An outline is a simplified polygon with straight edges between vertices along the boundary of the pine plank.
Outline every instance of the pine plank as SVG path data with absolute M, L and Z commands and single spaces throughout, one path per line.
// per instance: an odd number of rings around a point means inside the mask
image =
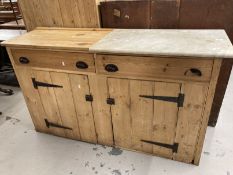
M 155 100 L 154 103 L 154 116 L 152 122 L 153 129 L 152 132 L 153 132 L 152 141 L 173 145 L 174 143 L 175 136 L 177 127 L 177 118 L 178 110 L 177 103 L 165 102 L 166 101 Z M 177 97 L 180 92 L 180 84 L 176 83 L 156 82 L 155 81 L 154 96 L 160 96 Z M 173 154 L 171 149 L 164 148 L 162 147 L 154 146 L 153 149 L 153 153 L 159 155 L 164 156 L 162 157 L 172 158 L 172 154 Z
M 98 28 L 100 27 L 100 23 L 99 19 L 98 4 L 95 0 L 86 0 L 84 1 L 76 0 L 24 0 L 19 0 L 19 6 L 20 4 L 22 14 L 27 28 L 29 32 L 37 27 L 43 27 L 41 26 L 48 27 L 83 27 L 90 28 L 88 27 Z
M 52 27 L 54 26 L 59 27 L 63 27 L 62 15 L 63 11 L 61 11 L 59 1 L 57 0 L 37 0 L 39 8 L 42 11 L 36 11 L 36 14 L 34 15 L 41 16 L 43 20 L 41 22 L 39 27 L 43 26 L 48 27 Z
M 208 85 L 209 84 L 188 83 L 184 83 L 182 86 L 182 90 L 181 90 L 185 95 L 184 106 L 181 108 L 179 108 L 178 117 L 176 136 L 175 142 L 179 143 L 178 153 L 174 153 L 173 159 L 180 161 L 187 162 L 185 163 L 190 163 L 193 161 L 197 142 L 199 132 L 201 125 L 202 117 L 202 113 L 204 109 L 206 97 L 207 97 Z
M 74 102 L 76 109 L 77 117 L 79 122 L 79 126 L 81 138 L 84 141 L 88 142 L 97 143 L 97 141 L 95 129 L 95 125 L 93 117 L 92 107 L 91 102 L 86 101 L 85 96 L 90 94 L 89 86 L 88 77 L 84 75 L 81 75 L 69 74 L 69 77 L 71 85 L 74 101 Z
M 32 13 L 33 6 L 32 5 L 32 1 L 34 0 L 30 0 L 30 2 L 27 1 L 29 0 L 18 0 L 18 4 L 21 12 L 23 12 L 22 14 L 24 21 L 27 31 L 31 31 L 32 29 L 36 28 L 37 25 L 35 20 L 34 13 Z
M 62 88 L 54 88 L 54 90 L 56 97 L 63 125 L 69 127 L 73 129 L 71 130 L 66 130 L 66 134 L 68 138 L 80 140 L 81 138 L 80 134 L 80 130 L 75 108 L 73 96 L 69 78 L 68 74 L 64 73 L 50 72 L 50 74 L 52 81 L 53 84 L 60 85 L 64 87 Z
M 4 42 L 5 47 L 6 46 L 10 46 L 22 48 L 39 49 L 47 49 L 45 50 L 51 49 L 60 50 L 85 51 L 89 51 L 90 47 L 101 39 L 110 32 L 111 32 L 111 29 L 95 29 L 91 28 L 87 29 L 87 28 L 83 29 L 65 28 L 55 28 L 41 27 L 34 30 L 33 31 L 21 36 Z
M 210 83 L 208 87 L 208 94 L 205 105 L 205 108 L 202 115 L 201 127 L 200 128 L 197 142 L 195 155 L 194 160 L 194 164 L 198 165 L 200 161 L 202 149 L 203 147 L 205 136 L 208 123 L 209 118 L 210 116 L 211 108 L 213 101 L 217 83 L 220 72 L 221 67 L 222 59 L 216 59 L 214 62 L 212 77 Z
M 154 82 L 152 81 L 146 81 L 130 80 L 130 110 L 130 114 L 132 118 L 132 127 L 131 125 L 132 133 L 132 149 L 149 153 L 153 153 L 153 145 L 142 142 L 141 140 L 151 140 L 153 135 L 153 130 L 152 126 L 154 107 L 154 101 L 150 99 L 142 98 L 141 99 L 140 95 L 151 95 L 152 97 L 154 90 Z
M 108 90 L 107 79 L 106 77 L 98 76 L 94 75 L 90 75 L 89 78 L 90 91 L 94 98 L 94 100 L 92 103 L 93 110 L 95 123 L 96 130 L 98 137 L 98 142 L 99 144 L 108 145 L 112 146 L 114 144 L 113 141 L 113 136 L 112 123 L 110 107 L 111 106 L 106 103 L 106 100 L 109 96 Z
M 131 121 L 132 121 L 130 113 L 130 107 L 131 109 L 130 102 L 129 81 L 126 79 L 115 79 L 109 78 L 108 81 L 110 98 L 114 98 L 115 100 L 115 105 L 112 105 L 111 108 L 113 127 L 113 131 L 114 135 L 115 145 L 126 148 L 131 148 L 132 145 L 131 140 L 132 131 L 131 130 Z
M 63 24 L 64 26 L 69 27 L 73 27 L 74 29 L 75 25 L 74 21 L 75 21 L 71 8 L 72 10 L 73 4 L 71 3 L 67 3 L 67 1 L 65 0 L 59 0 L 59 2 L 60 8 L 62 13 L 61 13 Z

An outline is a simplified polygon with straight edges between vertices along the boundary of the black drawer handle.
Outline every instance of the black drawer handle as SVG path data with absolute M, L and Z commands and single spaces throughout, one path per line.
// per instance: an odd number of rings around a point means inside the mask
M 188 70 L 187 70 L 184 75 L 190 75 L 190 73 L 193 75 L 198 76 L 202 76 L 202 72 L 198 69 L 196 68 L 192 68 Z
M 20 57 L 19 60 L 20 63 L 23 64 L 28 64 L 30 62 L 28 58 L 24 57 Z
M 108 64 L 105 66 L 105 70 L 109 72 L 117 72 L 119 70 L 117 66 L 113 64 Z
M 78 61 L 76 64 L 76 67 L 80 69 L 87 69 L 88 68 L 88 64 L 82 61 Z

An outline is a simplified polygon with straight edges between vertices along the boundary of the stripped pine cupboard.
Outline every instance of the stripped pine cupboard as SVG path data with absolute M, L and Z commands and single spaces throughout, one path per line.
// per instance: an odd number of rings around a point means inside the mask
M 94 143 L 98 143 L 108 145 L 116 145 L 123 148 L 145 152 L 170 158 L 182 157 L 184 161 L 191 162 L 194 154 L 196 141 L 201 122 L 201 115 L 206 97 L 208 88 L 205 83 L 200 83 L 188 84 L 165 82 L 101 77 L 100 81 L 91 75 L 90 80 L 98 81 L 100 84 L 90 83 L 87 75 L 83 75 L 39 70 L 27 69 L 19 67 L 20 72 L 19 77 L 23 76 L 24 80 L 20 82 L 22 88 L 25 88 L 25 97 L 29 100 L 28 105 L 33 106 L 37 103 L 37 108 L 40 108 L 42 114 L 38 117 L 34 116 L 38 121 L 35 122 L 41 125 L 36 128 L 40 131 L 63 137 Z M 192 138 L 184 135 L 184 132 L 192 133 Z M 91 89 L 98 88 L 98 92 L 90 92 L 90 85 Z M 30 92 L 32 92 L 35 99 L 31 99 Z M 167 97 L 173 98 L 173 102 L 169 101 Z M 92 98 L 98 98 L 101 102 L 96 101 Z M 99 108 L 96 106 L 106 105 Z M 196 96 L 197 92 L 201 96 Z M 33 111 L 31 115 L 36 114 Z M 191 110 L 193 114 L 189 114 Z M 97 97 L 95 93 L 98 93 Z
M 12 63 L 21 87 L 33 122 L 37 131 L 63 137 L 92 143 L 119 147 L 160 156 L 175 160 L 198 165 L 200 158 L 210 111 L 222 60 L 218 58 L 205 58 L 174 56 L 160 57 L 162 56 L 103 53 L 94 53 L 88 50 L 91 46 L 110 33 L 110 30 L 90 29 L 63 29 L 39 28 L 21 37 L 5 42 Z M 41 37 L 46 38 L 47 42 L 40 40 Z

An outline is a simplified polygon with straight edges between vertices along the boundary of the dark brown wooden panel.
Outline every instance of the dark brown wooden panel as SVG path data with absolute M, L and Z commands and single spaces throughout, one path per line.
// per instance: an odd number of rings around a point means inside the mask
M 102 22 L 102 27 L 107 28 L 149 28 L 150 26 L 150 1 L 111 1 L 107 2 L 102 2 L 100 3 L 100 7 Z
M 209 11 L 208 15 L 206 17 L 204 28 L 211 29 L 225 29 L 232 42 L 233 42 L 233 1 L 231 0 L 212 0 L 211 6 L 210 6 L 208 11 Z
M 212 0 L 211 6 L 209 7 L 208 14 L 205 18 L 205 26 L 206 28 L 210 28 L 217 29 L 215 28 L 225 29 L 229 28 L 233 26 L 233 1 L 231 0 Z M 209 2 L 210 1 L 204 0 L 205 1 Z
M 218 118 L 220 110 L 224 97 L 228 83 L 232 68 L 233 60 L 228 59 L 224 59 L 222 63 L 220 73 L 217 84 L 215 96 L 214 94 L 214 100 L 212 105 L 211 112 L 209 120 L 209 126 L 216 126 L 216 125 Z
M 214 2 L 211 0 L 212 1 L 206 0 L 181 0 L 180 9 L 180 15 L 179 24 L 179 28 L 184 29 L 199 29 L 204 28 L 206 19 L 206 17 L 208 14 L 208 10 L 211 5 Z
M 178 26 L 179 18 L 180 0 L 151 0 L 151 28 L 155 28 L 170 29 L 177 28 Z

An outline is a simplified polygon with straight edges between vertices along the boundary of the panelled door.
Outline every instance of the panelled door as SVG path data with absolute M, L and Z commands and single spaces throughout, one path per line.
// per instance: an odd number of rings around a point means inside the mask
M 114 99 L 115 105 L 111 106 L 113 126 L 115 143 L 116 145 L 127 148 L 152 153 L 172 158 L 172 152 L 177 150 L 177 145 L 174 141 L 177 122 L 178 110 L 178 103 L 174 102 L 167 102 L 170 100 L 165 97 L 173 97 L 174 101 L 179 97 L 181 85 L 176 83 L 170 83 L 147 81 L 120 79 L 115 79 L 112 78 L 108 79 L 110 98 Z M 156 100 L 155 98 L 160 98 L 160 100 Z
M 44 123 L 52 134 L 56 135 L 89 142 L 96 143 L 96 135 L 93 117 L 92 107 L 91 103 L 93 98 L 90 94 L 88 79 L 88 77 L 84 75 L 80 75 L 63 73 L 54 72 L 38 71 L 33 71 L 32 80 L 32 84 L 35 89 L 38 90 L 39 96 L 45 112 L 45 116 L 40 116 L 44 118 Z
M 135 80 L 123 79 L 109 78 L 108 81 L 109 95 L 108 102 L 111 106 L 111 112 L 115 145 L 126 148 L 150 153 L 173 159 L 175 154 L 176 155 L 175 159 L 181 159 L 187 162 L 191 162 L 194 154 L 197 134 L 200 123 L 202 108 L 205 98 L 206 88 L 201 85 L 194 86 L 194 85 L 175 83 Z M 198 91 L 203 94 L 203 97 L 198 99 L 194 97 L 194 101 L 191 99 L 185 99 L 186 95 L 185 93 L 194 93 Z M 194 115 L 196 119 L 193 120 L 190 116 Z M 185 133 L 182 132 L 190 132 L 193 134 Z M 189 87 L 193 87 L 193 89 L 189 89 Z

